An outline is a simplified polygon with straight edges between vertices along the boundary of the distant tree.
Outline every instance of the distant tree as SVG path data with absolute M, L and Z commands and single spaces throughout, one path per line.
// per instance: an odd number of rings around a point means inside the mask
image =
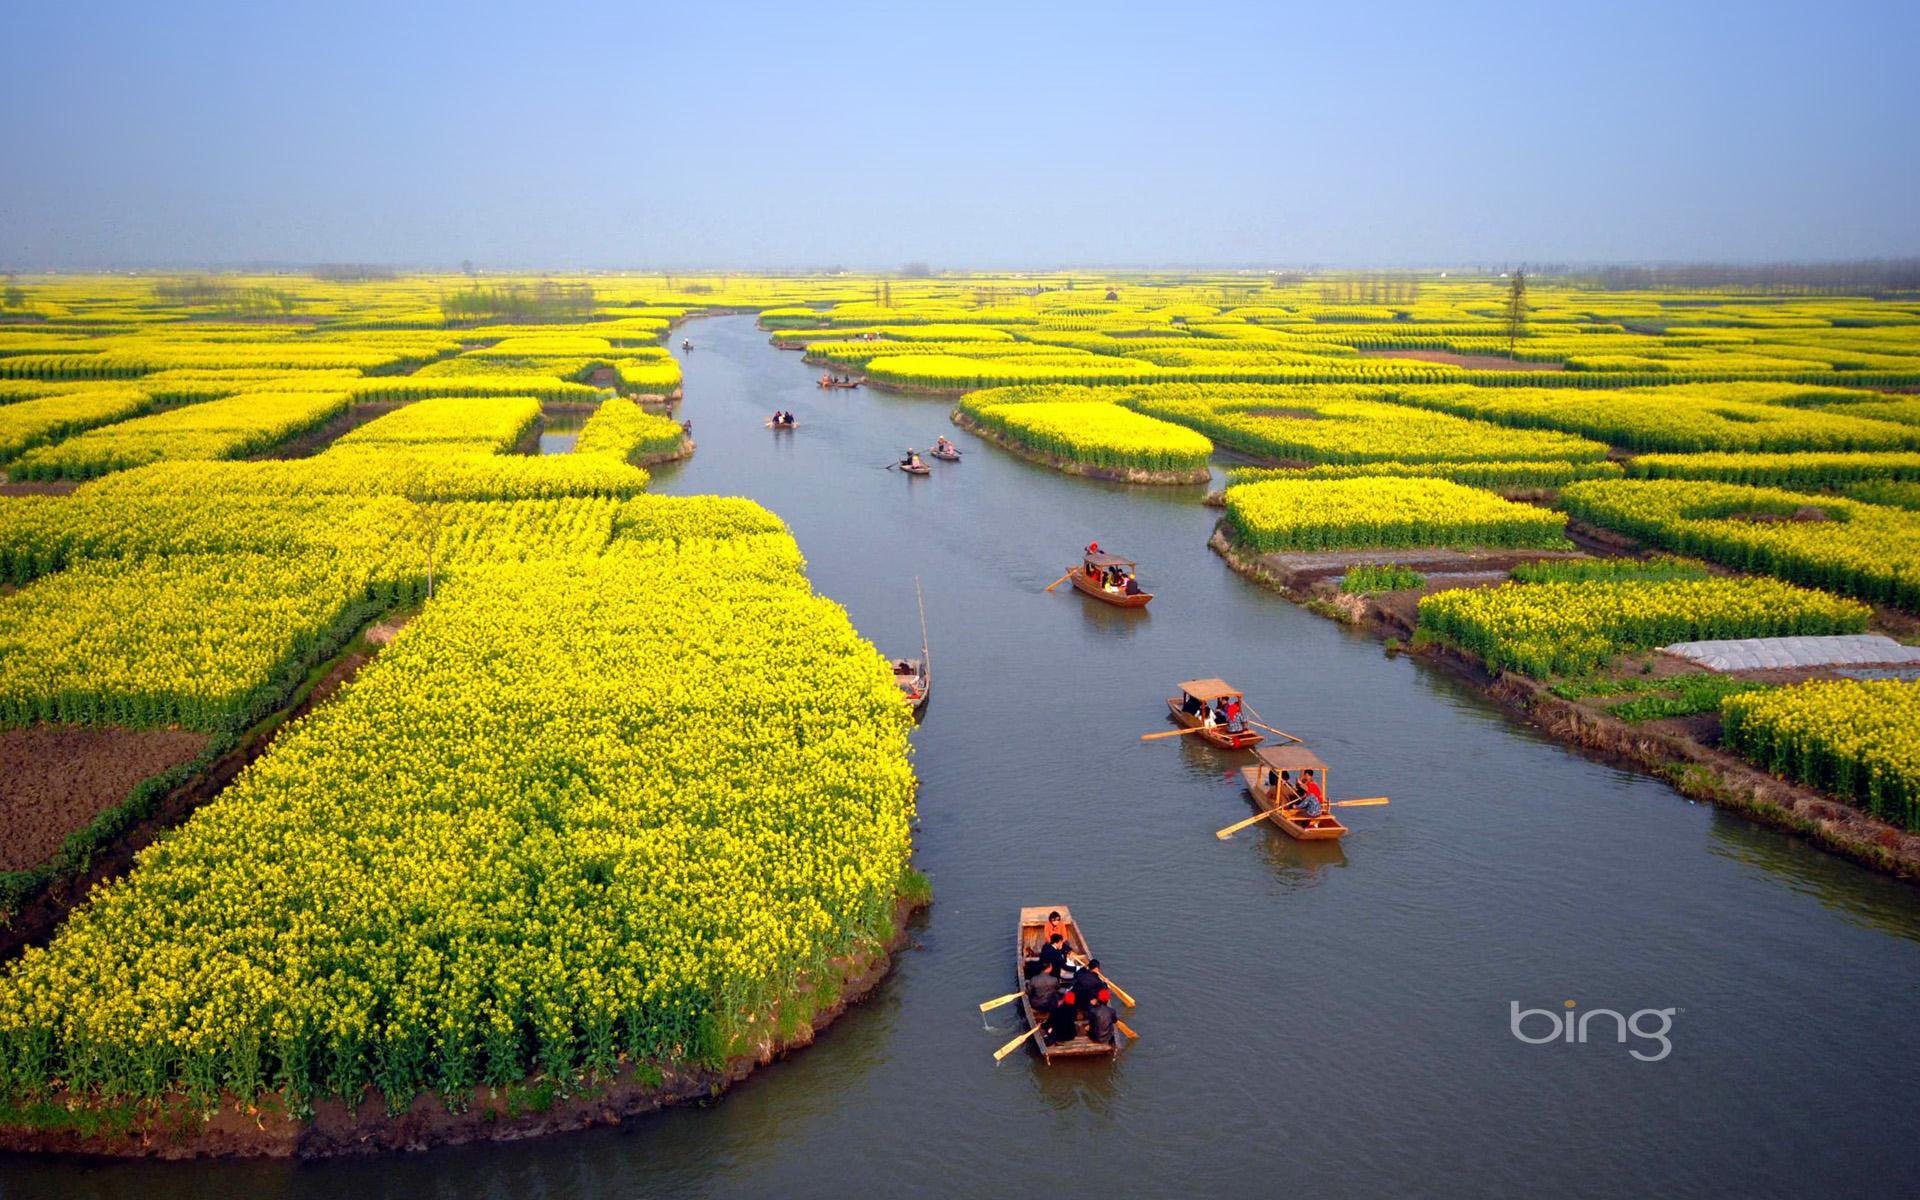
M 908 278 L 930 278 L 933 273 L 931 266 L 925 262 L 911 262 L 903 265 L 899 274 Z
M 1517 342 L 1526 335 L 1527 295 L 1526 276 L 1524 269 L 1517 269 L 1512 273 L 1505 305 L 1505 319 L 1510 358 L 1517 358 Z
M 462 273 L 468 276 L 473 276 L 476 272 L 475 265 L 471 259 L 463 259 L 460 265 L 460 269 Z
M 16 309 L 24 306 L 26 297 L 25 289 L 19 286 L 11 275 L 6 277 L 4 290 L 0 292 L 0 305 L 8 309 Z

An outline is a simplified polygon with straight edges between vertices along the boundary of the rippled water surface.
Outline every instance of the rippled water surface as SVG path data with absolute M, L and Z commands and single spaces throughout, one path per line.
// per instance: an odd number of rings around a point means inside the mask
M 1920 893 L 1555 745 L 1460 683 L 1246 583 L 1204 547 L 1214 516 L 1194 489 L 1129 488 L 1057 476 L 951 429 L 947 401 L 815 388 L 818 370 L 770 347 L 748 317 L 691 324 L 685 388 L 699 453 L 656 474 L 656 491 L 751 495 L 788 520 L 823 590 L 886 652 L 918 651 L 913 577 L 925 586 L 935 687 L 917 743 L 920 863 L 937 897 L 890 980 L 807 1051 L 756 1075 L 716 1105 L 533 1142 L 322 1164 L 91 1164 L 14 1159 L 0 1165 L 6 1195 L 436 1197 L 995 1195 L 1082 1180 L 1113 1195 L 1913 1195 L 1920 1187 L 1911 1098 L 1920 1067 L 1912 1004 L 1920 990 Z M 1177 679 L 1219 674 L 1242 686 L 1267 721 L 1305 737 L 1329 764 L 1335 796 L 1391 795 L 1391 806 L 1349 810 L 1350 836 L 1334 847 L 1303 845 L 1261 826 L 1221 843 L 1211 832 L 1252 812 L 1229 772 L 1243 761 L 1182 740 L 1137 741 L 1166 725 L 1163 698 Z M 1112 1065 L 990 1058 L 1015 1030 L 1010 1009 L 981 1018 L 975 1004 L 1010 988 L 1009 927 L 1017 905 L 1070 902 L 1114 975 L 1141 1003 L 1125 1017 L 1143 1037 Z M 1658 1044 L 1596 1024 L 1588 1044 L 1524 1045 L 1509 1032 L 1509 1002 L 1561 1011 L 1569 998 L 1585 1009 L 1677 1009 L 1664 1061 L 1635 1061 Z M 1049 584 L 1090 538 L 1139 558 L 1151 609 L 1124 613 Z M 908 444 L 924 449 L 944 431 L 967 453 L 918 480 L 882 468 Z M 798 413 L 800 429 L 775 436 L 761 422 L 776 407 Z

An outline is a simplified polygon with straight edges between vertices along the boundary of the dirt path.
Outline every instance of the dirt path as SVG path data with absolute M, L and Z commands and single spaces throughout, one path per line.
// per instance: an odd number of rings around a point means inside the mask
M 102 812 L 123 802 L 138 782 L 196 758 L 210 741 L 208 734 L 182 730 L 133 730 L 68 726 L 35 726 L 0 731 L 0 871 L 31 869 L 50 858 L 69 833 L 87 826 Z
M 1557 362 L 1525 362 L 1494 355 L 1471 355 L 1439 350 L 1412 349 L 1360 350 L 1361 357 L 1406 359 L 1456 365 L 1465 369 L 1533 372 L 1566 370 L 1564 364 Z

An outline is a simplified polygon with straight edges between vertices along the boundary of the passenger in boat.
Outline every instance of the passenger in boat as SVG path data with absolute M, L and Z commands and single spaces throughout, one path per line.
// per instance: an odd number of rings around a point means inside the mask
M 1124 576 L 1124 582 L 1123 591 L 1125 595 L 1133 596 L 1141 594 L 1141 590 L 1137 581 L 1137 577 L 1131 573 Z
M 1236 697 L 1229 697 L 1226 702 L 1224 711 L 1229 732 L 1238 734 L 1246 732 L 1246 727 L 1242 716 L 1240 700 Z
M 1301 788 L 1304 794 L 1300 803 L 1307 816 L 1311 818 L 1321 816 L 1325 810 L 1326 801 L 1323 788 L 1315 777 L 1313 769 L 1303 770 L 1301 777 Z
M 1090 1003 L 1092 991 L 1104 989 L 1109 986 L 1099 971 L 1099 960 L 1092 959 L 1078 966 L 1075 978 L 1076 987 L 1082 989 L 1084 998 Z
M 1104 1044 L 1113 1044 L 1116 1029 L 1117 1017 L 1111 1003 L 1112 993 L 1104 986 L 1099 988 L 1087 1010 L 1088 1026 L 1088 1035 L 1091 1040 Z
M 1037 971 L 1026 983 L 1029 1001 L 1036 1012 L 1044 1014 L 1050 1013 L 1059 1001 L 1062 982 L 1058 969 L 1052 966 Z
M 1063 975 L 1069 970 L 1064 936 L 1056 933 L 1049 936 L 1039 953 L 1039 959 L 1043 965 Z
M 950 455 L 956 452 L 952 443 L 942 435 L 937 440 L 936 449 L 937 453 Z
M 793 427 L 796 423 L 796 419 L 794 415 L 790 410 L 783 413 L 782 423 L 788 427 Z
M 1190 694 L 1184 694 L 1181 708 L 1182 712 L 1188 715 L 1197 716 L 1204 712 L 1205 704 Z
M 1051 910 L 1042 931 L 1042 938 L 1049 941 L 1057 935 L 1062 940 L 1063 946 L 1068 931 L 1062 915 L 1058 910 Z
M 1056 1045 L 1072 1041 L 1078 1036 L 1078 1000 L 1074 991 L 1068 991 L 1061 994 L 1058 1000 L 1047 1016 L 1043 1035 L 1048 1043 Z
M 1229 724 L 1229 718 L 1226 700 L 1223 698 L 1216 701 L 1212 710 L 1213 724 L 1224 726 Z

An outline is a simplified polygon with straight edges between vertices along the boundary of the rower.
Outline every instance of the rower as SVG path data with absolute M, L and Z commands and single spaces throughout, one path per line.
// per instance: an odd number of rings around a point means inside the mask
M 1091 1040 L 1103 1044 L 1112 1044 L 1115 1036 L 1117 1016 L 1111 1004 L 1112 994 L 1107 987 L 1101 985 L 1094 994 L 1092 1001 L 1087 1007 L 1088 1035 Z
M 1058 969 L 1054 967 L 1048 967 L 1037 972 L 1026 984 L 1029 1001 L 1035 1011 L 1043 1014 L 1050 1013 L 1058 1002 L 1062 983 Z
M 1068 964 L 1064 936 L 1056 933 L 1049 936 L 1039 952 L 1038 957 L 1044 966 L 1058 973 L 1063 973 Z
M 1057 1045 L 1075 1040 L 1078 1035 L 1078 1001 L 1076 992 L 1070 990 L 1062 993 L 1047 1016 L 1044 1029 L 1044 1036 L 1048 1043 Z

